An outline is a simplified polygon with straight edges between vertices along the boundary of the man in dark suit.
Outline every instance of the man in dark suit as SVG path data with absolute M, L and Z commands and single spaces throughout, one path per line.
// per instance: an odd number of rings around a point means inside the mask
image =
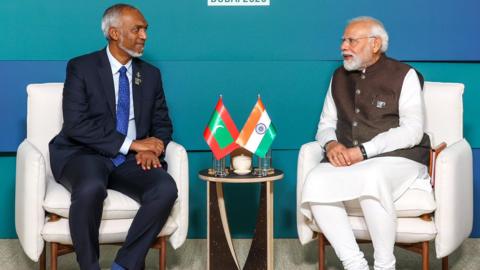
M 99 269 L 99 230 L 104 200 L 107 196 L 107 188 L 120 191 L 142 204 L 132 223 L 125 241 L 113 264 L 112 269 L 140 269 L 144 267 L 144 260 L 149 248 L 164 225 L 177 197 L 177 189 L 174 180 L 166 171 L 167 164 L 164 160 L 164 149 L 171 140 L 172 126 L 168 113 L 159 69 L 137 58 L 142 55 L 147 37 L 147 22 L 139 10 L 132 6 L 119 3 L 107 9 L 102 17 L 102 29 L 109 45 L 103 50 L 69 60 L 63 95 L 63 111 L 64 121 L 62 130 L 50 143 L 51 166 L 55 179 L 71 192 L 71 204 L 69 218 L 70 231 L 80 269 Z

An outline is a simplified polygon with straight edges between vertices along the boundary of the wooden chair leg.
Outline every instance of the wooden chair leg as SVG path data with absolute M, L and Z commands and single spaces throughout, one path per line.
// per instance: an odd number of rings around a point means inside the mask
M 319 263 L 319 270 L 325 270 L 325 238 L 323 234 L 321 233 L 319 233 L 318 238 L 318 244 L 319 260 L 318 265 Z
M 166 237 L 161 237 L 161 247 L 159 253 L 160 251 L 159 258 L 159 269 L 161 270 L 165 270 L 166 268 Z
M 446 256 L 442 258 L 442 270 L 448 270 L 448 256 Z
M 428 241 L 424 241 L 422 244 L 422 270 L 428 270 L 429 268 L 429 243 Z
M 50 258 L 51 259 L 50 268 L 52 270 L 57 270 L 57 266 L 58 252 L 58 243 L 52 243 L 54 242 L 50 243 L 51 247 L 51 251 Z
M 43 250 L 39 259 L 39 270 L 46 270 L 46 245 Z

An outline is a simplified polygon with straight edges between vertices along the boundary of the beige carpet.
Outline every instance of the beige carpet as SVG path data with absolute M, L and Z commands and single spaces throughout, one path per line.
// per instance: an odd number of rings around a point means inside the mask
M 317 249 L 316 244 L 310 244 L 302 247 L 296 239 L 275 239 L 275 269 L 293 269 L 297 270 L 317 269 Z M 169 248 L 167 252 L 167 269 L 197 270 L 206 268 L 206 240 L 187 240 L 183 246 L 176 250 Z M 8 240 L 2 239 L 0 243 L 0 270 L 17 270 L 38 269 L 38 265 L 27 258 L 23 252 L 18 240 Z M 461 247 L 450 256 L 450 270 L 480 270 L 480 239 L 468 239 Z M 397 270 L 416 269 L 421 269 L 421 256 L 396 248 Z M 118 247 L 112 246 L 101 246 L 101 268 L 109 269 Z M 247 257 L 250 240 L 236 239 L 234 243 L 241 266 Z M 60 256 L 59 263 L 59 270 L 69 270 L 78 269 L 74 254 Z M 340 263 L 330 247 L 327 247 L 327 270 L 342 269 Z M 152 250 L 147 256 L 147 269 L 158 269 L 158 254 Z M 364 244 L 360 247 L 365 253 L 370 264 L 373 264 L 371 244 Z M 431 247 L 431 269 L 440 269 L 442 263 L 435 258 L 433 248 Z

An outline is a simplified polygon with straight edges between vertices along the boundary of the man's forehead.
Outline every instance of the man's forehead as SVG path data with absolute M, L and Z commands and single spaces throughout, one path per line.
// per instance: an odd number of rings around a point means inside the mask
M 122 17 L 121 15 L 122 20 L 127 21 L 131 21 L 136 24 L 142 24 L 147 25 L 147 22 L 142 13 L 138 10 L 136 9 L 126 8 L 122 10 Z
M 360 22 L 354 22 L 349 24 L 345 29 L 344 33 L 345 35 L 360 34 L 368 34 L 370 30 L 370 24 L 371 23 L 362 21 Z

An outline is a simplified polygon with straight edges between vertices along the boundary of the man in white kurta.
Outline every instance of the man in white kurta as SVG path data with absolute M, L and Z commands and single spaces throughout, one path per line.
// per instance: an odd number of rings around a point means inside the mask
M 374 247 L 375 269 L 395 269 L 395 259 L 393 249 L 395 240 L 396 222 L 394 203 L 408 188 L 430 189 L 427 166 L 429 141 L 423 130 L 423 104 L 421 92 L 421 79 L 416 71 L 407 65 L 386 57 L 385 53 L 388 47 L 388 36 L 381 22 L 369 17 L 359 17 L 350 21 L 345 30 L 342 40 L 341 49 L 344 61 L 343 66 L 336 70 L 332 78 L 325 100 L 317 132 L 316 139 L 325 149 L 325 160 L 309 172 L 303 187 L 301 203 L 301 211 L 309 219 L 314 219 L 342 262 L 345 269 L 369 269 L 366 261 L 356 242 L 343 202 L 358 199 L 363 212 Z

